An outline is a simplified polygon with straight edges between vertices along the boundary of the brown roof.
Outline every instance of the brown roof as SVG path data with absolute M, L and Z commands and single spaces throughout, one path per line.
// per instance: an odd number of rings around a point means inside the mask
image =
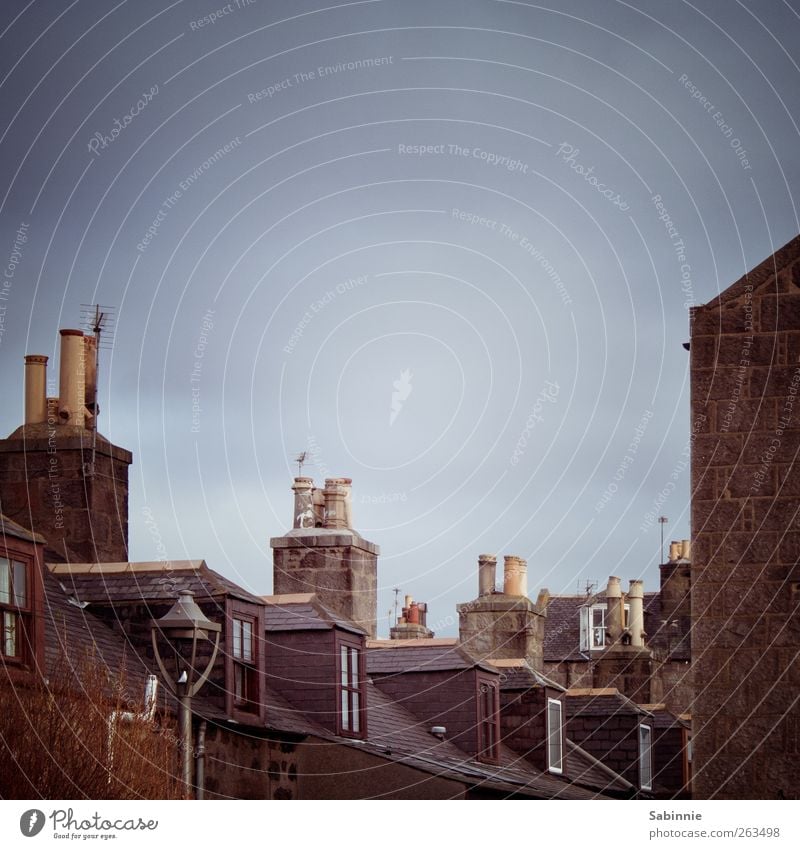
M 265 596 L 259 598 L 265 605 L 265 623 L 267 631 L 324 630 L 338 628 L 357 634 L 366 635 L 365 631 L 350 621 L 327 608 L 314 593 Z

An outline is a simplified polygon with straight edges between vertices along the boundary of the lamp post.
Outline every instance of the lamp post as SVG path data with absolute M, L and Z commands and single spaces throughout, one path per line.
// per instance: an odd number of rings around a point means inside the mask
M 206 681 L 216 658 L 219 646 L 221 626 L 209 620 L 195 602 L 191 591 L 181 591 L 173 607 L 160 619 L 151 621 L 151 636 L 154 655 L 166 685 L 179 701 L 179 722 L 182 751 L 182 777 L 188 795 L 192 785 L 192 738 L 191 699 Z M 196 667 L 198 641 L 209 639 L 210 632 L 215 635 L 214 647 L 210 659 L 201 673 Z M 169 670 L 158 647 L 158 634 L 164 635 L 173 653 L 173 671 Z M 197 787 L 197 798 L 202 798 L 202 787 Z

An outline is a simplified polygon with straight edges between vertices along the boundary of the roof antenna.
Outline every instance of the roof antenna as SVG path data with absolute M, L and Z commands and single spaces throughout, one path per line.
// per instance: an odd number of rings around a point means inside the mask
M 397 624 L 398 620 L 398 599 L 401 589 L 397 587 L 393 589 L 395 595 L 394 606 L 394 624 Z
M 294 462 L 298 463 L 298 477 L 302 477 L 302 469 L 303 465 L 307 462 L 308 452 L 306 451 L 302 451 L 294 458 Z
M 93 333 L 95 341 L 94 350 L 94 361 L 91 365 L 95 377 L 90 384 L 90 393 L 85 399 L 85 405 L 92 413 L 91 425 L 93 433 L 91 462 L 88 469 L 88 474 L 93 475 L 95 470 L 97 435 L 97 420 L 99 412 L 99 406 L 97 402 L 98 392 L 99 356 L 101 347 L 111 348 L 113 344 L 113 334 L 115 318 L 112 314 L 114 308 L 97 304 L 91 305 L 81 304 L 81 310 L 84 329 Z

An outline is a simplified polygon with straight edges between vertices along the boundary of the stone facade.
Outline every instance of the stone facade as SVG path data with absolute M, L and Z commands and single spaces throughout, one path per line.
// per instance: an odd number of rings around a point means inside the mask
M 800 664 L 796 650 L 800 639 L 800 479 L 795 464 L 800 444 L 800 245 L 799 236 L 712 301 L 691 312 L 692 524 L 693 552 L 691 574 L 692 658 L 696 693 L 692 709 L 695 762 L 694 791 L 697 798 L 798 798 L 800 794 Z
M 544 613 L 527 597 L 506 595 L 501 593 L 494 593 L 457 606 L 459 617 L 459 640 L 463 648 L 476 658 L 525 658 L 535 669 L 542 670 L 542 650 L 544 635 Z
M 128 560 L 128 468 L 132 461 L 131 453 L 110 443 L 98 434 L 95 444 L 93 432 L 80 426 L 57 424 L 31 424 L 18 428 L 9 438 L 0 441 L 0 503 L 5 514 L 18 523 L 44 536 L 47 541 L 47 556 L 49 560 L 88 562 L 120 562 Z
M 313 592 L 323 604 L 366 631 L 371 638 L 377 636 L 377 563 L 379 547 L 347 529 L 334 530 L 318 529 L 296 530 L 284 536 L 271 539 L 270 543 L 273 550 L 274 593 L 278 595 Z

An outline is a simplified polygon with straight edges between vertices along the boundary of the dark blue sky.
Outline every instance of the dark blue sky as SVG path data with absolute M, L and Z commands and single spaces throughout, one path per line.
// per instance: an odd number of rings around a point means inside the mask
M 567 592 L 614 574 L 658 584 L 659 513 L 669 516 L 667 537 L 688 537 L 688 306 L 707 301 L 797 233 L 800 3 L 578 1 L 537 4 L 504 0 L 320 2 L 51 2 L 5 2 L 0 10 L 2 96 L 0 247 L 5 269 L 0 344 L 7 401 L 0 415 L 6 433 L 22 422 L 22 354 L 54 354 L 58 328 L 78 326 L 83 302 L 116 307 L 115 345 L 101 359 L 101 431 L 132 451 L 131 554 L 134 559 L 198 557 L 257 593 L 271 591 L 270 536 L 282 534 L 291 520 L 292 455 L 311 450 L 310 475 L 352 476 L 356 528 L 381 546 L 379 611 L 389 611 L 395 586 L 427 602 L 439 634 L 453 633 L 454 604 L 476 596 L 479 552 L 526 556 L 531 591 Z

